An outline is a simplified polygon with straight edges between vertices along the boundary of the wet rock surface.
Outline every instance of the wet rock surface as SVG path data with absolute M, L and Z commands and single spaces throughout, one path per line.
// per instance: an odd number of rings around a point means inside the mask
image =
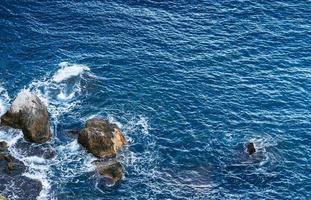
M 105 157 L 112 157 L 116 156 L 117 151 L 122 148 L 123 145 L 126 144 L 126 141 L 120 130 L 116 124 L 111 123 L 107 120 L 98 119 L 94 118 L 87 121 L 84 128 L 81 130 L 78 138 L 78 142 L 83 146 L 91 153 L 95 156 L 100 158 Z
M 11 156 L 8 150 L 6 142 L 0 141 L 1 147 L 6 146 L 6 148 L 1 148 L 0 153 L 0 190 L 3 197 L 9 199 L 13 197 L 16 199 L 36 199 L 39 195 L 42 189 L 42 185 L 40 181 L 34 180 L 27 177 L 23 175 L 26 170 L 26 166 L 22 162 Z M 11 189 L 14 188 L 14 190 Z M 1 200 L 1 195 L 0 199 Z
M 53 147 L 49 144 L 48 143 L 40 144 L 26 142 L 20 139 L 15 145 L 15 147 L 28 156 L 36 156 L 47 159 L 52 159 L 54 156 L 55 158 L 55 151 Z
M 120 181 L 122 179 L 123 175 L 123 168 L 121 164 L 117 160 L 113 159 L 114 160 L 109 160 L 103 161 L 99 160 L 94 162 L 94 163 L 96 166 L 96 170 L 99 174 L 105 178 L 107 183 L 111 185 L 113 185 Z
M 47 107 L 43 103 L 38 96 L 27 91 L 21 91 L 18 95 L 12 104 L 10 108 L 1 118 L 1 125 L 3 125 L 18 129 L 21 129 L 24 135 L 24 138 L 28 141 L 36 143 L 41 143 L 45 142 L 49 139 L 51 134 L 50 129 L 49 119 Z
M 246 147 L 248 154 L 251 155 L 255 153 L 256 151 L 255 144 L 252 142 L 251 142 L 247 144 Z
M 77 139 L 79 137 L 80 131 L 80 130 L 75 129 L 71 129 L 69 130 L 64 130 L 64 131 L 68 137 Z
M 5 151 L 8 147 L 7 143 L 3 141 L 0 141 L 0 152 L 3 151 Z

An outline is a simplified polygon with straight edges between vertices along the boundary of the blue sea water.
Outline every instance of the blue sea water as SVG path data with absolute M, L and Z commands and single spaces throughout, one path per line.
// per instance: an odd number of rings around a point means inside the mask
M 21 133 L 0 132 L 0 140 L 8 140 L 12 154 L 24 162 L 27 167 L 26 176 L 42 181 L 43 188 L 38 199 L 311 199 L 311 1 L 249 1 L 245 0 L 203 1 L 64 1 L 1 0 L 0 5 L 0 113 L 4 113 L 15 96 L 24 89 L 37 93 L 49 107 L 53 132 L 50 143 L 56 151 L 56 157 L 49 160 L 28 155 L 15 148 L 16 141 L 21 139 Z M 108 186 L 94 173 L 93 158 L 72 138 L 67 136 L 64 130 L 81 128 L 86 120 L 94 116 L 106 118 L 119 125 L 129 143 L 118 158 L 124 167 L 125 175 L 122 181 L 114 186 Z M 11 185 L 3 193 L 11 199 L 27 199 L 27 195 L 14 194 L 15 188 Z M 247 156 L 244 145 L 250 141 L 254 142 L 258 152 L 253 156 Z

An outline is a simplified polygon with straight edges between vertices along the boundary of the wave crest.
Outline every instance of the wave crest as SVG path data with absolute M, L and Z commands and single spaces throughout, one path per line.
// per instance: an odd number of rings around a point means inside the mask
M 89 71 L 91 69 L 85 65 L 78 64 L 74 64 L 67 62 L 61 62 L 58 66 L 62 68 L 60 69 L 56 72 L 52 78 L 53 81 L 59 83 L 68 79 L 72 77 L 73 77 L 77 76 L 81 74 L 85 71 Z

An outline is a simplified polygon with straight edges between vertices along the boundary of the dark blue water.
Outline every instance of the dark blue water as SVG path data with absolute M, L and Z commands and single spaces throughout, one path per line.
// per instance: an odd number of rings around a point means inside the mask
M 37 93 L 48 104 L 53 126 L 53 136 L 50 143 L 56 150 L 56 158 L 49 160 L 20 154 L 12 141 L 10 150 L 29 167 L 26 176 L 41 180 L 44 187 L 39 198 L 44 199 L 285 199 L 311 199 L 311 22 L 311 1 L 305 1 L 163 1 L 67 1 L 63 0 L 51 1 L 1 0 L 0 8 L 0 112 L 4 112 L 10 102 L 21 90 L 26 89 Z M 119 158 L 125 168 L 125 175 L 120 184 L 108 188 L 94 172 L 91 162 L 94 158 L 86 153 L 74 140 L 66 135 L 63 130 L 82 127 L 85 120 L 94 116 L 107 118 L 119 125 L 129 142 Z M 256 154 L 250 158 L 245 152 L 245 144 L 252 140 L 257 148 Z M 20 139 L 20 134 L 11 138 L 10 133 L 1 132 L 0 137 L 9 141 Z M 15 188 L 10 189 L 3 192 L 10 195 Z

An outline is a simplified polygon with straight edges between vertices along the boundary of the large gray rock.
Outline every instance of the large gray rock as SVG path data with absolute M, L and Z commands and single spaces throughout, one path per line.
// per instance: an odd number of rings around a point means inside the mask
M 107 120 L 98 119 L 94 118 L 87 121 L 84 128 L 80 132 L 78 139 L 78 142 L 88 150 L 89 152 L 98 157 L 111 157 L 115 156 L 117 152 L 126 142 L 126 141 L 119 128 L 115 124 L 111 123 Z
M 12 104 L 10 108 L 1 118 L 1 125 L 8 126 L 14 128 L 21 129 L 24 135 L 24 138 L 28 141 L 36 143 L 41 143 L 45 142 L 49 139 L 51 134 L 48 113 L 47 108 L 37 96 L 27 91 L 21 91 L 18 95 Z

